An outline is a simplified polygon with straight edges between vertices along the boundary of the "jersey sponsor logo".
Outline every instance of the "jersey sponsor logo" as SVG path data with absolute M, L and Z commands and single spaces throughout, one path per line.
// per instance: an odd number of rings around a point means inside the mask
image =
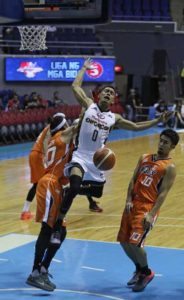
M 103 114 L 99 113 L 97 113 L 98 118 L 103 119 L 105 119 L 105 116 Z
M 141 166 L 140 172 L 141 174 L 145 174 L 151 176 L 152 176 L 158 172 L 156 171 L 155 167 L 147 166 L 143 166 L 142 168 Z
M 100 128 L 98 129 L 102 129 L 108 131 L 110 128 L 107 126 L 103 124 L 101 124 L 94 120 L 89 118 L 89 117 L 85 119 L 86 122 L 91 124 L 94 125 L 94 126 Z

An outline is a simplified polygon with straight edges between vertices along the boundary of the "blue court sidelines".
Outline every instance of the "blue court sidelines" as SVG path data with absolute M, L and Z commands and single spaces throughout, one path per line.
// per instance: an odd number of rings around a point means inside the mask
M 57 289 L 51 293 L 36 289 L 26 285 L 25 281 L 31 270 L 33 259 L 35 241 L 26 243 L 28 237 L 17 234 L 10 234 L 9 236 L 1 237 L 0 242 L 3 242 L 3 238 L 9 239 L 9 248 L 16 238 L 17 243 L 17 247 L 7 251 L 0 252 L 0 262 L 1 266 L 0 271 L 0 300 L 18 300 L 45 299 L 59 300 L 57 299 L 69 300 L 73 299 L 88 300 L 112 299 L 117 300 L 132 300 L 136 299 L 145 300 L 153 300 L 157 299 L 170 300 L 184 300 L 183 272 L 184 250 L 150 247 L 146 247 L 150 264 L 156 274 L 153 280 L 142 293 L 133 293 L 130 288 L 126 288 L 126 283 L 134 270 L 133 265 L 125 255 L 118 243 L 112 243 L 91 241 L 67 239 L 64 243 L 62 248 L 58 252 L 49 270 L 53 276 L 53 281 L 57 284 Z M 25 240 L 25 245 L 18 246 L 19 237 L 23 241 L 23 236 Z
M 5 146 L 1 146 L 0 149 L 0 160 L 8 159 L 12 159 L 22 157 L 28 156 L 30 151 L 33 144 L 33 142 L 29 143 L 25 143 L 12 145 Z M 109 142 L 114 141 L 136 138 L 138 137 L 157 134 L 161 132 L 163 128 L 158 127 L 154 127 L 143 131 L 135 132 L 137 131 L 118 130 L 114 130 L 111 132 L 108 140 Z

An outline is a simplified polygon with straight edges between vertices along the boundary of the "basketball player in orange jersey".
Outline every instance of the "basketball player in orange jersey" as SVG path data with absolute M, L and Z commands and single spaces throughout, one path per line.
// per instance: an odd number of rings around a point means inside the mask
M 141 292 L 154 277 L 154 272 L 149 268 L 146 253 L 144 249 L 144 244 L 146 237 L 152 228 L 158 216 L 161 207 L 165 200 L 168 193 L 174 182 L 176 174 L 175 166 L 172 160 L 169 156 L 171 152 L 179 142 L 179 135 L 171 129 L 166 129 L 161 132 L 157 153 L 155 154 L 145 154 L 140 158 L 131 180 L 129 184 L 125 206 L 117 239 L 120 243 L 125 252 L 135 265 L 136 269 L 132 277 L 127 284 L 135 292 Z
M 37 184 L 40 178 L 44 175 L 45 171 L 44 162 L 44 156 L 46 152 L 48 139 L 50 138 L 50 134 L 49 125 L 47 125 L 40 134 L 37 139 L 33 146 L 29 155 L 30 176 L 30 181 L 32 185 L 27 195 L 20 218 L 22 220 L 28 220 L 33 218 L 33 214 L 30 211 L 30 207 L 31 203 L 35 197 Z M 57 113 L 53 116 L 57 116 L 60 115 L 64 117 L 65 117 L 65 115 L 61 113 Z
M 45 171 L 44 162 L 44 156 L 46 152 L 47 148 L 47 143 L 50 136 L 50 134 L 49 125 L 47 125 L 40 134 L 37 139 L 30 153 L 29 158 L 30 173 L 31 177 L 30 180 L 32 184 L 32 185 L 27 195 L 20 218 L 22 220 L 28 220 L 33 218 L 33 214 L 30 211 L 30 206 L 34 198 L 35 197 L 37 184 L 40 178 L 44 175 Z M 90 195 L 86 195 L 89 203 L 89 209 L 94 212 L 102 212 L 103 210 L 97 204 Z M 62 113 L 57 113 L 53 115 L 56 116 L 60 115 L 64 117 L 66 116 Z M 74 123 L 78 123 L 79 119 L 78 119 Z
M 53 227 L 56 221 L 58 214 L 62 196 L 62 185 L 67 183 L 69 181 L 64 176 L 63 172 L 64 166 L 70 155 L 70 144 L 73 140 L 75 126 L 68 127 L 65 117 L 59 116 L 54 116 L 50 123 L 50 129 L 51 137 L 48 142 L 46 157 L 46 166 L 45 175 L 38 181 L 36 192 L 37 207 L 36 214 L 36 221 L 41 223 L 41 229 L 36 242 L 34 262 L 32 272 L 29 276 L 26 282 L 28 284 L 48 291 L 52 291 L 57 287 L 49 279 L 48 269 L 52 260 L 65 238 L 66 234 L 66 229 L 64 220 L 60 225 L 61 229 L 60 234 L 61 234 L 59 243 L 56 242 L 52 236 Z
M 99 198 L 102 196 L 105 179 L 104 173 L 95 167 L 93 161 L 93 156 L 97 149 L 103 148 L 108 138 L 110 132 L 113 127 L 136 131 L 146 129 L 158 124 L 161 120 L 170 118 L 173 113 L 169 112 L 163 113 L 159 118 L 142 123 L 134 123 L 123 118 L 121 115 L 110 112 L 110 105 L 115 101 L 115 90 L 113 86 L 108 86 L 102 87 L 99 93 L 99 100 L 98 104 L 94 103 L 92 99 L 87 96 L 81 86 L 85 72 L 91 68 L 92 62 L 89 57 L 79 72 L 72 85 L 73 91 L 77 100 L 85 110 L 82 118 L 80 122 L 79 128 L 76 139 L 75 148 L 73 152 L 71 161 L 65 168 L 65 174 L 70 178 L 70 187 L 66 192 L 61 205 L 60 216 L 58 220 L 58 227 L 56 223 L 56 232 L 59 227 L 60 222 L 68 211 L 73 201 L 77 194 L 80 194 L 80 189 L 82 181 L 86 183 L 86 191 L 93 197 Z

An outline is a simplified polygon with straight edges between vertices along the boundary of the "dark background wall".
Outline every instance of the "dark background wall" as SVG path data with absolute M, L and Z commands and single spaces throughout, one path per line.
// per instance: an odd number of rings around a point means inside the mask
M 153 53 L 155 49 L 165 49 L 168 55 L 167 65 L 167 72 L 171 67 L 177 73 L 177 66 L 181 65 L 181 64 L 184 59 L 184 34 L 170 33 L 134 33 L 118 32 L 114 31 L 112 32 L 102 32 L 100 33 L 106 41 L 114 41 L 114 51 L 117 58 L 117 63 L 124 65 L 125 71 L 130 74 L 135 74 L 138 76 L 146 75 L 150 72 L 149 68 L 153 61 Z
M 124 66 L 124 70 L 126 74 L 131 74 L 133 77 L 133 85 L 139 87 L 141 90 L 143 81 L 146 76 L 147 87 L 152 94 L 155 90 L 156 82 L 154 82 L 159 80 L 155 78 L 150 78 L 154 75 L 155 65 L 155 60 L 154 56 L 155 50 L 163 50 L 162 55 L 165 51 L 165 63 L 163 63 L 163 55 L 157 61 L 157 68 L 161 67 L 165 68 L 164 72 L 168 77 L 165 87 L 166 97 L 171 101 L 174 96 L 178 96 L 180 92 L 179 82 L 179 77 L 184 59 L 184 32 L 164 32 L 163 27 L 160 33 L 157 29 L 146 32 L 136 32 L 136 24 L 135 27 L 135 32 L 126 32 L 120 23 L 115 26 L 112 25 L 102 26 L 96 29 L 98 33 L 104 41 L 112 41 L 114 44 L 114 53 L 117 59 L 117 63 Z M 157 96 L 157 90 L 153 98 Z M 175 28 L 175 24 L 173 22 L 173 29 Z M 149 93 L 145 96 L 149 98 Z M 150 102 L 153 103 L 154 99 Z

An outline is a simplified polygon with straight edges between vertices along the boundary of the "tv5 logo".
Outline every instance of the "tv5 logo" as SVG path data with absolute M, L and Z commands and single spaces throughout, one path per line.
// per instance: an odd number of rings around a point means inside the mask
M 86 70 L 87 75 L 91 78 L 96 79 L 94 78 L 99 78 L 103 73 L 104 72 L 103 67 L 99 62 L 93 62 L 90 67 L 90 69 Z

